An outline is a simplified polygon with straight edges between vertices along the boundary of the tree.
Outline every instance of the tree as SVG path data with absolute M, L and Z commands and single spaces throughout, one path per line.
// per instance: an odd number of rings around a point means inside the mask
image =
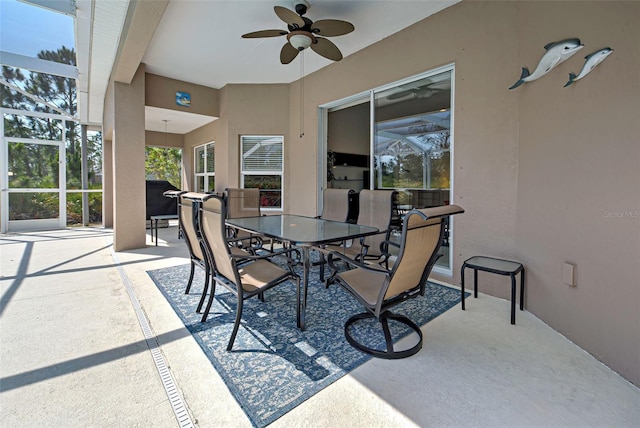
M 5 135 L 10 137 L 49 140 L 61 140 L 64 131 L 66 145 L 67 189 L 81 189 L 81 147 L 80 128 L 77 122 L 46 118 L 40 118 L 12 114 L 4 116 Z M 52 146 L 19 142 L 9 143 L 9 154 L 10 188 L 58 188 L 59 167 L 58 150 Z M 3 66 L 2 70 L 3 78 L 13 85 L 74 116 L 77 112 L 77 92 L 75 79 L 68 78 Z M 10 218 L 31 218 L 46 217 L 48 212 L 55 214 L 58 210 L 56 201 L 39 194 L 18 194 L 11 194 L 10 205 Z M 0 85 L 0 91 L 2 106 L 11 109 L 60 114 L 46 104 L 34 100 L 4 85 Z M 97 134 L 88 139 L 89 177 L 95 177 L 101 170 L 102 159 L 101 150 L 101 136 Z M 75 51 L 64 46 L 55 51 L 42 51 L 36 56 L 41 59 L 71 65 L 76 65 Z M 43 199 L 49 200 L 50 208 L 37 211 L 35 207 L 44 204 Z M 67 208 L 70 212 L 76 208 L 68 203 Z M 29 203 L 32 211 L 31 217 L 25 210 L 29 211 Z M 18 199 L 24 203 L 19 209 Z M 20 210 L 20 216 L 13 210 Z
M 59 140 L 64 132 L 67 143 L 66 151 L 67 175 L 70 180 L 80 179 L 81 171 L 81 156 L 79 132 L 79 125 L 75 122 L 16 115 L 6 115 L 4 119 L 5 123 L 5 135 L 14 137 L 50 140 Z M 71 116 L 75 116 L 77 111 L 76 80 L 68 78 L 3 66 L 3 78 L 10 83 L 65 111 Z M 38 187 L 42 185 L 42 173 L 45 169 L 49 171 L 51 176 L 58 177 L 58 159 L 51 155 L 52 151 L 37 145 L 27 145 L 11 144 L 9 148 L 10 168 L 16 177 L 22 177 L 22 187 Z M 1 85 L 2 106 L 14 109 L 58 114 L 47 105 L 36 101 L 20 93 Z M 42 59 L 75 66 L 75 51 L 64 46 L 56 51 L 41 51 L 37 56 Z M 64 122 L 64 131 L 60 127 Z
M 166 180 L 176 187 L 181 189 L 181 164 L 182 154 L 181 149 L 146 146 L 145 164 L 146 178 L 150 180 Z

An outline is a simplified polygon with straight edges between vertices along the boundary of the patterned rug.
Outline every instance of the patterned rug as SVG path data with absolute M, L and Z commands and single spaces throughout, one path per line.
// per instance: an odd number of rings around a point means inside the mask
M 367 361 L 372 357 L 351 347 L 344 337 L 344 323 L 350 316 L 364 311 L 357 301 L 336 284 L 327 289 L 319 282 L 317 270 L 311 270 L 307 307 L 305 332 L 296 327 L 296 308 L 295 284 L 287 281 L 266 292 L 264 303 L 254 297 L 244 302 L 243 321 L 231 352 L 226 349 L 235 318 L 236 298 L 223 287 L 216 287 L 216 297 L 207 322 L 200 323 L 201 316 L 195 312 L 204 279 L 203 270 L 196 268 L 196 274 L 190 294 L 183 294 L 189 272 L 189 264 L 147 271 L 224 380 L 230 391 L 255 426 L 262 427 L 274 421 L 350 371 Z M 424 296 L 404 302 L 395 308 L 394 312 L 404 314 L 421 326 L 456 305 L 460 300 L 460 291 L 429 282 Z M 380 339 L 379 346 L 385 347 L 382 331 L 373 324 L 354 333 L 357 338 Z M 393 330 L 394 337 L 403 337 L 409 332 L 402 327 Z

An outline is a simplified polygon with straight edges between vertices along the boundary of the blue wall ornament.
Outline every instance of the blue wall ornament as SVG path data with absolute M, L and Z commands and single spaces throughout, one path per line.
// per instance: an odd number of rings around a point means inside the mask
M 190 94 L 186 92 L 182 92 L 178 91 L 177 93 L 176 91 L 176 104 L 179 106 L 186 107 L 190 107 L 191 103 L 191 96 Z

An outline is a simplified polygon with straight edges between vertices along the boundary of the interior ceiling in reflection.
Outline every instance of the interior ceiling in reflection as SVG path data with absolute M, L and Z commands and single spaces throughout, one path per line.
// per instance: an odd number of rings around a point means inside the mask
M 379 156 L 398 156 L 412 154 L 423 154 L 431 156 L 437 156 L 450 149 L 450 111 L 444 111 L 376 123 L 375 154 Z

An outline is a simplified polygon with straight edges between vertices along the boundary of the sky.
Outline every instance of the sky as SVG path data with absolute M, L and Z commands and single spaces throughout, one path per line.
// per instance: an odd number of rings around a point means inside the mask
M 0 50 L 32 57 L 36 57 L 41 50 L 49 50 L 54 51 L 63 46 L 75 49 L 74 23 L 72 17 L 15 0 L 0 0 Z

